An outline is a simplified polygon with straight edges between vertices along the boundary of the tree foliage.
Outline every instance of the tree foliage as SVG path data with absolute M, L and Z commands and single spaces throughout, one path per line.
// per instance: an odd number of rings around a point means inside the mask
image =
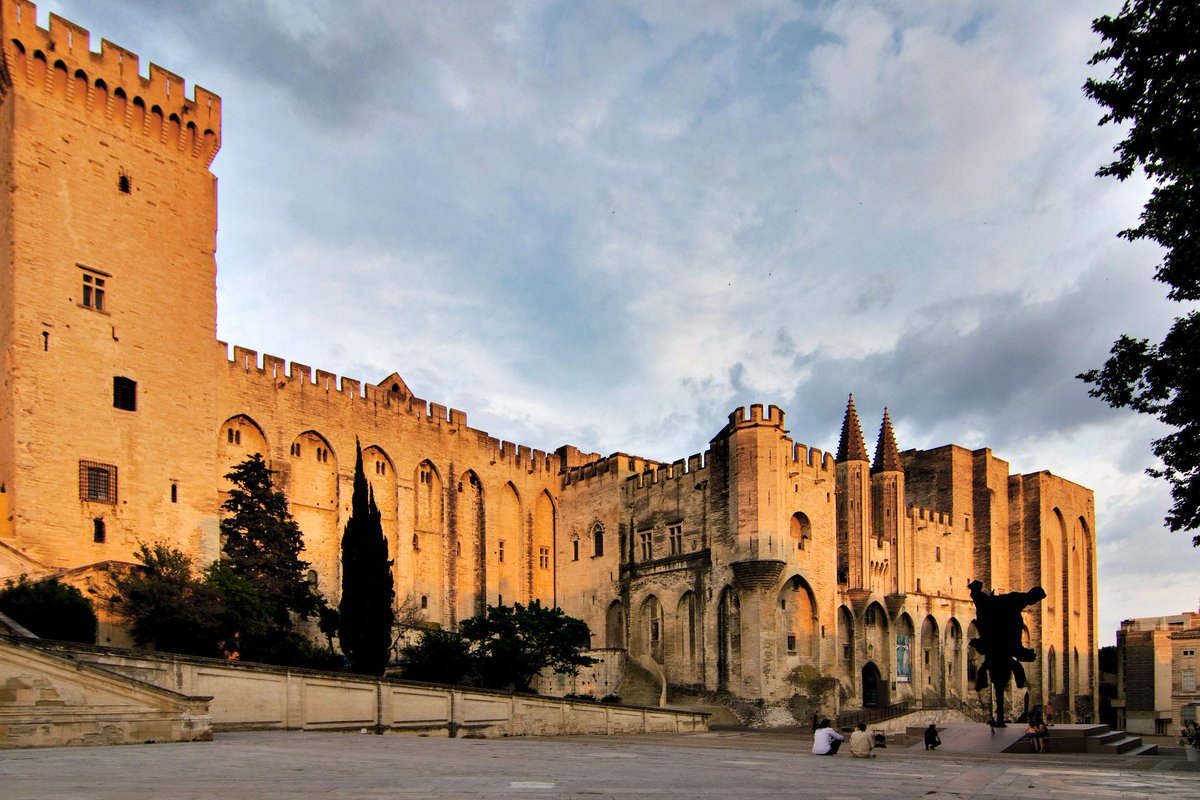
M 419 640 L 402 648 L 400 661 L 404 678 L 448 683 L 465 683 L 486 688 L 528 692 L 535 677 L 545 668 L 575 676 L 580 668 L 596 663 L 594 659 L 581 653 L 590 644 L 590 630 L 584 621 L 566 615 L 561 609 L 544 607 L 537 599 L 528 605 L 489 606 L 484 614 L 462 620 L 458 633 L 426 629 Z
M 228 632 L 220 590 L 195 575 L 190 556 L 163 543 L 140 544 L 136 555 L 142 566 L 112 577 L 114 609 L 127 620 L 133 640 L 141 646 L 153 646 L 160 651 L 214 657 L 224 655 Z
M 585 622 L 567 615 L 559 608 L 547 608 L 535 599 L 530 605 L 489 606 L 484 614 L 469 618 L 460 622 L 460 633 L 470 646 L 479 685 L 489 688 L 529 691 L 534 678 L 544 667 L 573 676 L 580 667 L 592 665 L 595 660 L 581 653 L 590 643 L 590 630 Z
M 233 574 L 249 581 L 269 608 L 274 627 L 279 631 L 292 629 L 291 613 L 302 619 L 318 614 L 324 601 L 307 580 L 308 563 L 299 558 L 304 546 L 301 531 L 288 510 L 286 497 L 274 487 L 270 470 L 257 452 L 225 476 L 232 483 L 228 497 L 222 506 L 226 514 L 219 524 L 225 561 Z
M 1164 249 L 1163 259 L 1154 277 L 1169 287 L 1167 297 L 1180 303 L 1193 303 L 1200 298 L 1200 35 L 1200 7 L 1192 0 L 1128 0 L 1118 15 L 1096 18 L 1092 28 L 1105 42 L 1090 63 L 1112 63 L 1113 73 L 1107 80 L 1088 80 L 1083 90 L 1106 109 L 1099 123 L 1128 125 L 1128 133 L 1115 149 L 1115 160 L 1099 168 L 1098 175 L 1125 180 L 1140 169 L 1154 185 L 1137 225 L 1120 233 L 1126 240 L 1152 240 Z M 1173 503 L 1165 520 L 1172 531 L 1200 529 L 1200 379 L 1200 315 L 1192 309 L 1177 318 L 1161 344 L 1125 335 L 1116 341 L 1104 366 L 1078 376 L 1093 385 L 1089 393 L 1113 405 L 1153 416 L 1174 430 L 1152 442 L 1152 450 L 1163 466 L 1146 471 L 1169 482 Z M 1192 544 L 1200 547 L 1200 535 L 1195 535 Z
M 30 582 L 22 575 L 15 584 L 10 579 L 0 591 L 0 611 L 39 637 L 43 638 L 95 644 L 97 619 L 91 600 L 75 587 L 51 578 Z
M 469 682 L 474 675 L 475 667 L 468 643 L 459 634 L 435 629 L 424 629 L 417 640 L 401 646 L 399 659 L 402 676 L 408 679 L 449 684 L 461 684 Z
M 383 533 L 380 514 L 364 472 L 361 446 L 356 442 L 357 451 L 351 514 L 346 523 L 341 543 L 342 555 L 342 594 L 339 608 L 341 646 L 354 671 L 372 675 L 382 675 L 387 665 L 391 650 L 394 618 L 393 603 L 395 594 L 386 538 Z
M 257 453 L 226 474 L 232 485 L 223 507 L 228 515 L 220 522 L 224 557 L 196 575 L 190 556 L 163 543 L 139 545 L 138 557 L 143 566 L 113 578 L 112 607 L 127 619 L 135 641 L 164 651 L 215 657 L 223 656 L 288 666 L 333 667 L 336 663 L 333 652 L 315 645 L 296 629 L 298 621 L 317 614 L 324 624 L 331 618 L 324 601 L 307 579 L 308 564 L 299 557 L 303 549 L 302 535 L 287 509 L 286 498 L 272 485 L 271 472 Z

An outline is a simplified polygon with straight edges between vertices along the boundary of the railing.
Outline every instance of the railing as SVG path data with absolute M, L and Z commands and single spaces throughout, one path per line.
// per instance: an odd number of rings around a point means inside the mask
M 871 707 L 851 711 L 838 715 L 836 722 L 836 727 L 841 728 L 855 727 L 861 723 L 868 725 L 909 713 L 917 708 L 916 703 L 912 700 L 906 700 L 901 702 L 885 706 Z
M 851 710 L 838 715 L 835 725 L 840 728 L 854 727 L 861 723 L 869 725 L 919 710 L 934 709 L 953 709 L 978 722 L 987 722 L 987 714 L 958 697 L 951 696 L 940 698 L 909 699 L 892 705 Z

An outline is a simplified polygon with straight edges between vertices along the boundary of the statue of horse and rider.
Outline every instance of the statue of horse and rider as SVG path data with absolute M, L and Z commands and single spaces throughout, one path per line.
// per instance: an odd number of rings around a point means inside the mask
M 977 671 L 975 685 L 976 692 L 985 689 L 990 681 L 993 687 L 994 707 L 998 713 L 993 718 L 993 724 L 1003 728 L 1004 694 L 1010 680 L 1015 679 L 1016 687 L 1023 688 L 1026 684 L 1026 675 L 1022 663 L 1034 662 L 1036 652 L 1022 644 L 1023 625 L 1022 610 L 1046 598 L 1046 592 L 1039 586 L 1025 592 L 1013 592 L 1001 594 L 985 593 L 980 580 L 974 580 L 967 584 L 976 608 L 976 626 L 980 635 L 970 640 L 969 645 L 984 657 Z

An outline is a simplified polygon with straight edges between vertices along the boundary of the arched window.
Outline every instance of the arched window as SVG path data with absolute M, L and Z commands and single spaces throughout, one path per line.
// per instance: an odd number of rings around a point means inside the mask
M 796 546 L 795 549 L 800 550 L 806 549 L 807 543 L 811 538 L 811 524 L 807 516 L 801 512 L 797 512 L 792 515 L 790 526 L 790 535 Z
M 596 522 L 592 531 L 594 547 L 594 556 L 599 557 L 604 556 L 604 529 L 602 523 Z

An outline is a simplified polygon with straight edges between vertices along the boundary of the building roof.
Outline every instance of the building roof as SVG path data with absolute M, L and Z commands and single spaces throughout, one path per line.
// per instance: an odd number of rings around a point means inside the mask
M 866 450 L 852 394 L 850 394 L 842 428 L 836 460 L 837 462 L 852 461 L 870 461 Z
M 903 469 L 888 410 L 885 406 L 884 414 L 875 451 L 875 460 L 872 470 L 876 472 L 883 471 L 902 471 Z

